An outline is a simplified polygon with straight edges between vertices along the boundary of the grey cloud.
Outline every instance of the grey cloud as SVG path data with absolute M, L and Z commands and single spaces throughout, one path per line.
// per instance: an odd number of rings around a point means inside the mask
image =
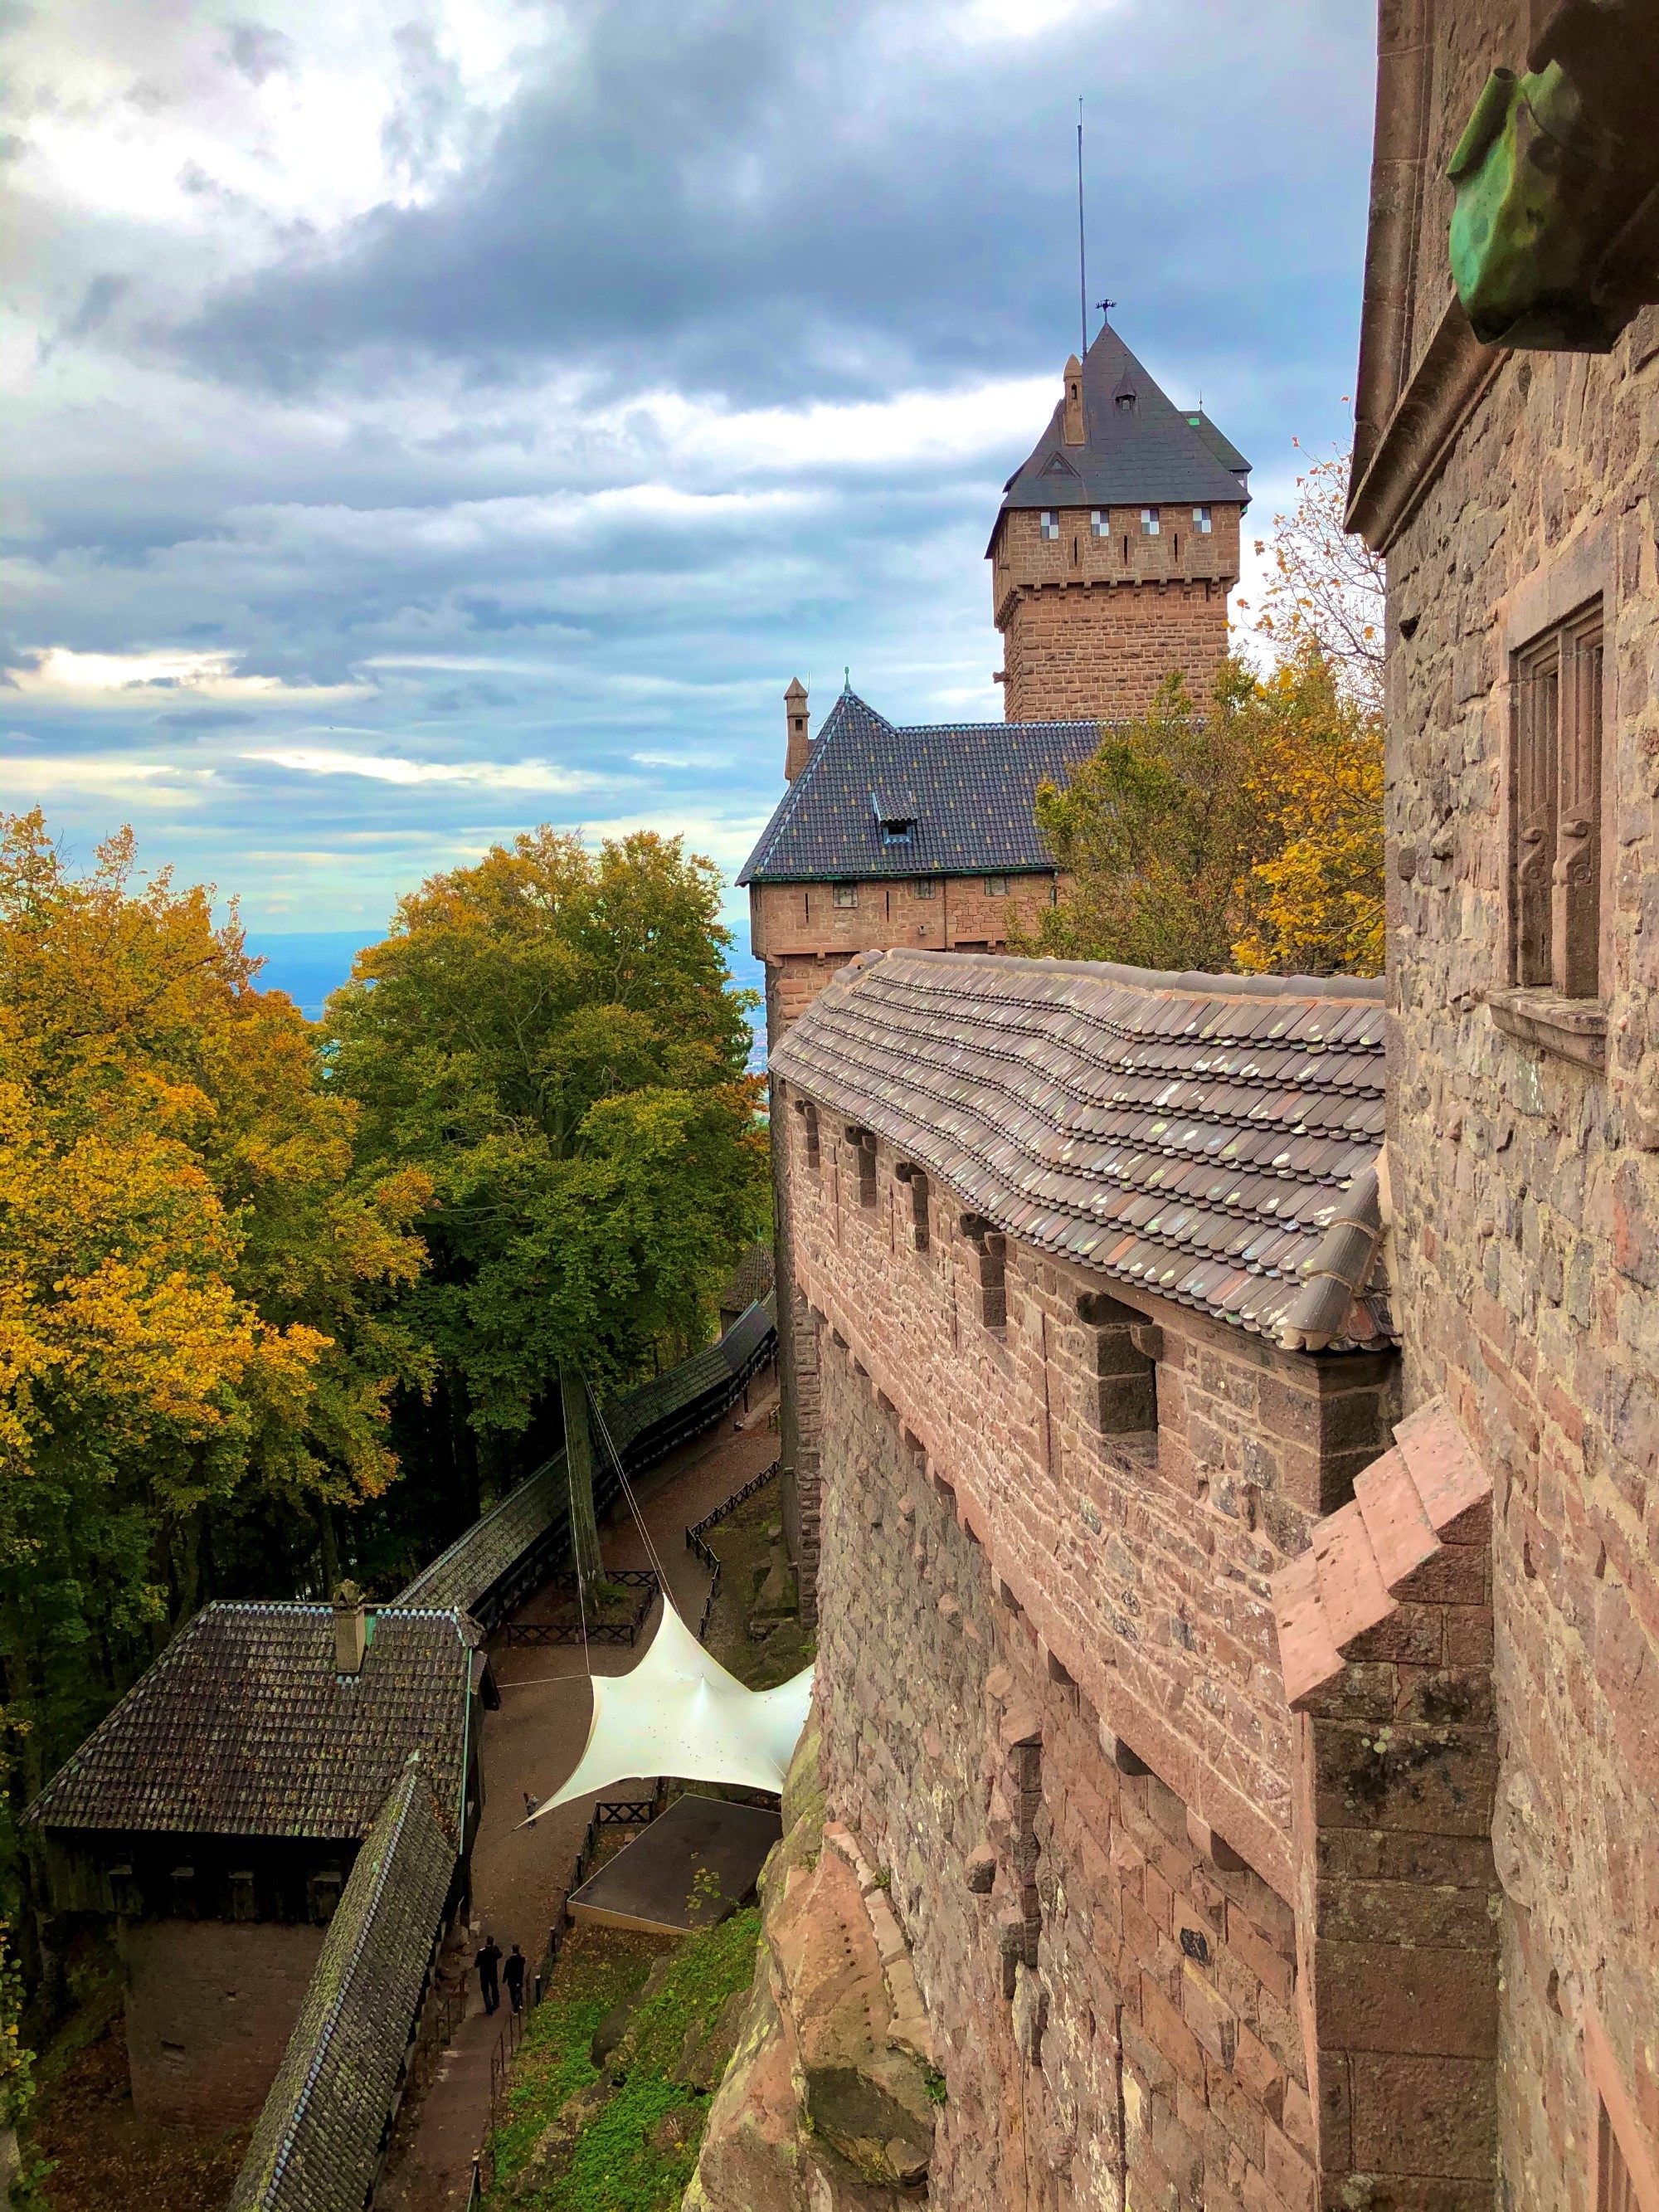
M 475 711 L 478 709 L 507 706 L 514 703 L 515 695 L 499 685 L 487 681 L 475 681 L 429 694 L 426 704 L 431 711 L 446 714 Z
M 257 726 L 259 716 L 244 709 L 203 708 L 174 710 L 155 718 L 155 726 L 183 736 L 205 735 L 233 728 Z
M 263 85 L 271 75 L 291 69 L 295 58 L 293 41 L 281 29 L 246 19 L 229 26 L 226 58 L 231 66 L 256 87 Z
M 1100 88 L 1094 198 L 1099 281 L 1216 338 L 1261 323 L 1350 259 L 1364 210 L 1356 164 L 1346 208 L 1309 184 L 1365 119 L 1364 27 L 1308 39 L 1308 9 L 1285 2 L 1246 22 L 1204 6 L 1120 9 L 983 60 L 939 46 L 926 67 L 897 65 L 882 46 L 891 15 L 862 0 L 826 11 L 814 0 L 640 0 L 622 10 L 589 1 L 577 60 L 531 82 L 483 160 L 427 205 L 378 209 L 316 254 L 301 254 L 211 303 L 181 342 L 209 371 L 291 388 L 333 374 L 360 347 L 410 345 L 499 379 L 551 358 L 599 364 L 623 390 L 661 379 L 757 399 L 882 390 L 907 375 L 969 374 L 1026 353 L 1040 331 L 1050 353 L 1073 292 L 1066 119 L 1053 84 L 1063 53 L 1066 82 Z M 1347 62 L 1344 97 L 1315 96 L 1312 77 Z M 1255 247 L 1265 232 L 1296 246 L 1266 267 Z M 1284 112 L 1298 114 L 1296 145 L 1285 143 Z M 1251 164 L 1249 191 L 1238 191 L 1241 155 Z

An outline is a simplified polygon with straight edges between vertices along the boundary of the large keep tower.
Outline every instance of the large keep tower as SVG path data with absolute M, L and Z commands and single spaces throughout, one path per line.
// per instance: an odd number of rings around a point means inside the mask
M 993 564 L 994 619 L 1004 639 L 1005 714 L 1009 721 L 1123 718 L 1145 711 L 1163 678 L 1179 669 L 1200 698 L 1227 649 L 1227 595 L 1239 578 L 1239 520 L 1248 500 L 1249 463 L 1200 410 L 1177 409 L 1107 324 L 1079 363 L 1075 355 L 1066 363 L 1064 394 L 1042 440 L 1009 483 L 987 553 Z

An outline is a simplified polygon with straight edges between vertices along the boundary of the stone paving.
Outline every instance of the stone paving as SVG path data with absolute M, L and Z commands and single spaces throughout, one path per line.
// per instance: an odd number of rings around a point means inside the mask
M 524 1825 L 524 1795 L 550 1796 L 574 1768 L 586 1742 L 591 1712 L 586 1662 L 580 1647 L 508 1646 L 500 1633 L 491 1639 L 492 1664 L 501 1694 L 501 1710 L 486 1716 L 483 1749 L 484 1803 L 473 1857 L 473 1936 L 463 1952 L 466 1963 L 488 1929 L 506 1953 L 516 1941 L 533 1966 L 544 1952 L 553 1913 L 567 1888 L 594 1801 L 580 1800 L 530 1828 Z M 459 2212 L 467 2201 L 472 2160 L 487 2125 L 492 2053 L 502 2033 L 504 2014 L 485 2017 L 473 1987 L 466 2016 L 400 2134 L 376 2203 L 381 2212 Z M 776 1456 L 779 1441 L 768 1417 L 776 1402 L 775 1378 L 769 1370 L 750 1384 L 746 1402 L 635 1483 L 635 1492 L 675 1601 L 695 1629 L 708 1587 L 708 1575 L 684 1544 L 684 1529 L 738 1489 Z M 626 1516 L 605 1531 L 605 1563 L 618 1569 L 649 1565 L 638 1529 Z M 629 1672 L 647 1646 L 593 1649 L 593 1673 Z M 532 1596 L 514 1618 L 532 1621 L 547 1612 L 547 1600 Z

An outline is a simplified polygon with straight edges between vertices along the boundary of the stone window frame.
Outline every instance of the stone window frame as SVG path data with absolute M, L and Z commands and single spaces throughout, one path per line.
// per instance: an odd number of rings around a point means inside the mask
M 821 1174 L 822 1161 L 817 1110 L 812 1102 L 797 1100 L 796 1109 L 802 1118 L 805 1147 L 805 1163 L 809 1172 L 817 1177 Z
M 838 908 L 855 908 L 859 903 L 857 883 L 836 883 L 833 887 L 833 905 Z
M 965 1211 L 959 1219 L 959 1231 L 974 1252 L 974 1274 L 978 1294 L 980 1323 L 988 1332 L 1000 1336 L 1006 1332 L 1007 1316 L 1006 1284 L 1006 1238 L 988 1218 Z
M 846 1140 L 854 1152 L 857 1162 L 859 1183 L 858 1203 L 864 1209 L 874 1209 L 878 1201 L 877 1175 L 877 1139 L 873 1132 L 859 1125 L 848 1124 L 844 1130 Z
M 930 899 L 937 896 L 939 885 L 937 878 L 929 877 L 915 878 L 912 886 L 913 897 L 921 900 Z
M 1617 745 L 1615 657 L 1603 653 L 1601 665 L 1599 772 L 1595 787 L 1600 849 L 1595 885 L 1597 915 L 1597 992 L 1573 994 L 1522 979 L 1524 969 L 1515 900 L 1514 864 L 1519 848 L 1522 727 L 1528 664 L 1565 633 L 1581 632 L 1599 619 L 1603 641 L 1615 634 L 1616 610 L 1611 520 L 1604 517 L 1555 558 L 1522 580 L 1499 606 L 1507 695 L 1501 766 L 1504 915 L 1501 977 L 1485 994 L 1494 1025 L 1516 1040 L 1566 1060 L 1595 1075 L 1605 1071 L 1607 1028 L 1608 926 L 1613 909 L 1611 872 L 1617 840 L 1609 833 L 1615 816 L 1608 794 Z
M 1587 2131 L 1590 2154 L 1589 2202 L 1594 2212 L 1659 2212 L 1659 2161 L 1642 2131 L 1607 2034 L 1594 2010 L 1587 2005 L 1583 2025 L 1589 2119 Z
M 913 1249 L 919 1253 L 927 1252 L 930 1246 L 930 1182 L 926 1170 L 912 1163 L 900 1161 L 895 1167 L 895 1179 L 909 1186 L 911 1200 L 911 1235 Z
M 1011 896 L 1010 885 L 1011 878 L 1006 874 L 987 875 L 984 879 L 984 894 L 988 898 L 1006 897 Z

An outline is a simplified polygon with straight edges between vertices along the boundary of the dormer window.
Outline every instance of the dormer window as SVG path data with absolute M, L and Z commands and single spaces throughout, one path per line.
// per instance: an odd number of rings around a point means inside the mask
M 1212 526 L 1211 508 L 1207 506 L 1199 506 L 1193 508 L 1193 522 L 1194 529 L 1200 534 L 1211 534 Z
M 1159 534 L 1159 512 L 1156 507 L 1144 507 L 1140 511 L 1140 533 L 1146 537 L 1154 537 Z
M 885 847 L 908 847 L 914 844 L 921 812 L 915 800 L 908 792 L 872 790 L 870 795 L 872 811 Z
M 1059 515 L 1056 510 L 1042 510 L 1039 515 L 1040 534 L 1044 540 L 1057 540 L 1060 535 Z
M 1091 512 L 1091 535 L 1097 538 L 1108 538 L 1110 533 L 1109 516 L 1106 510 L 1096 509 Z

